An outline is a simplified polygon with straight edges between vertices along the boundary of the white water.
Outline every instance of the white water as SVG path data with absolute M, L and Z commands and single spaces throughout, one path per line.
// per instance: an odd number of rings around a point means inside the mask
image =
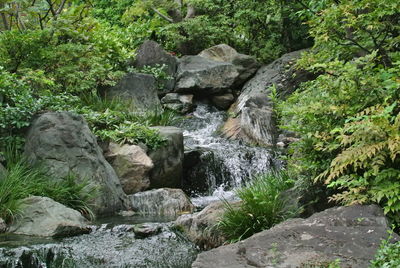
M 195 150 L 199 149 L 202 151 L 211 151 L 218 164 L 207 170 L 207 179 L 209 187 L 207 194 L 192 198 L 194 204 L 201 207 L 209 203 L 223 198 L 228 199 L 234 198 L 234 189 L 243 185 L 255 176 L 266 172 L 277 165 L 272 156 L 272 151 L 266 148 L 250 146 L 238 141 L 230 141 L 221 137 L 218 132 L 224 123 L 226 118 L 226 114 L 209 105 L 200 103 L 189 119 L 184 120 L 180 126 L 184 129 L 184 135 L 185 151 Z

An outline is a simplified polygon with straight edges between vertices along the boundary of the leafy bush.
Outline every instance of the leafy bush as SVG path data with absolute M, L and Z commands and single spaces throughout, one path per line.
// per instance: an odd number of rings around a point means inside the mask
M 34 82 L 33 77 L 27 76 L 19 78 L 14 74 L 9 73 L 0 67 L 0 149 L 4 149 L 7 144 L 11 144 L 13 140 L 19 140 L 20 147 L 23 141 L 21 135 L 24 129 L 29 126 L 33 116 L 40 111 L 49 110 L 68 110 L 75 106 L 78 102 L 78 98 L 66 93 L 61 93 L 57 95 L 53 95 L 50 90 L 35 90 L 30 85 L 35 82 L 37 84 L 43 84 L 52 85 L 45 79 L 36 74 Z
M 400 98 L 400 54 L 398 50 L 400 3 L 381 0 L 346 1 L 328 3 L 325 8 L 313 14 L 310 21 L 310 33 L 315 39 L 314 49 L 304 54 L 298 64 L 300 68 L 306 69 L 318 75 L 317 79 L 302 84 L 301 88 L 280 105 L 283 127 L 298 133 L 301 139 L 290 146 L 291 158 L 289 162 L 289 169 L 296 170 L 300 179 L 312 181 L 317 177 L 317 187 L 321 188 L 320 182 L 324 182 L 329 189 L 321 191 L 329 194 L 333 203 L 347 204 L 376 202 L 383 206 L 385 212 L 397 221 L 394 217 L 400 208 L 397 196 L 399 192 L 398 181 L 399 177 L 398 132 L 397 118 L 399 111 L 397 102 Z
M 241 189 L 237 190 L 238 197 L 242 200 L 239 206 L 235 207 L 225 201 L 225 212 L 218 224 L 218 227 L 230 241 L 237 241 L 246 238 L 256 233 L 269 228 L 287 219 L 295 216 L 299 211 L 298 207 L 290 203 L 291 197 L 285 195 L 285 191 L 291 188 L 295 184 L 287 173 L 283 172 L 275 172 L 260 176 Z
M 134 144 L 143 143 L 148 146 L 150 150 L 155 149 L 164 144 L 166 140 L 160 136 L 157 130 L 149 128 L 152 126 L 158 126 L 173 125 L 178 119 L 176 113 L 167 110 L 163 111 L 141 112 L 133 112 L 126 109 L 131 105 L 125 101 L 115 98 L 110 100 L 102 98 L 96 94 L 84 97 L 84 101 L 81 106 L 77 108 L 78 113 L 83 114 L 94 134 L 102 140 L 111 140 L 120 143 L 129 143 Z
M 400 169 L 397 168 L 400 166 L 400 116 L 398 104 L 396 102 L 389 106 L 383 106 L 379 105 L 368 108 L 354 117 L 349 119 L 342 129 L 334 130 L 339 132 L 339 138 L 341 151 L 333 160 L 329 169 L 316 178 L 326 179 L 325 182 L 329 187 L 337 188 L 341 191 L 331 197 L 332 200 L 345 204 L 360 204 L 374 202 L 380 204 L 384 209 L 385 214 L 387 214 L 398 223 L 400 223 L 400 218 L 399 214 L 400 210 Z
M 371 262 L 370 268 L 389 268 L 400 267 L 400 242 L 390 243 L 390 241 L 392 237 L 390 235 L 389 238 L 385 240 L 382 241 L 374 259 Z
M 59 181 L 56 181 L 45 173 L 42 167 L 38 166 L 32 167 L 26 161 L 16 154 L 19 153 L 14 148 L 6 152 L 7 168 L 6 176 L 0 182 L 0 217 L 9 223 L 20 211 L 21 200 L 32 195 L 43 196 L 51 198 L 56 201 L 79 211 L 87 217 L 93 217 L 90 207 L 91 202 L 97 193 L 95 189 L 90 185 L 88 181 L 77 182 L 74 176 L 71 175 Z

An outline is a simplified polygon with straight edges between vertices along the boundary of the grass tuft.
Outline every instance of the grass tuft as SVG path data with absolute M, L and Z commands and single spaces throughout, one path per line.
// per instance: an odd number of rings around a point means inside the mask
M 237 190 L 237 194 L 242 201 L 239 206 L 233 206 L 225 201 L 225 211 L 217 226 L 220 229 L 230 242 L 235 242 L 249 237 L 254 234 L 269 228 L 289 218 L 296 216 L 300 209 L 290 201 L 290 197 L 285 195 L 285 191 L 293 187 L 294 182 L 286 172 L 272 172 L 259 177 L 254 180 L 244 187 Z
M 7 162 L 7 171 L 5 177 L 0 180 L 0 218 L 3 218 L 7 223 L 11 222 L 20 211 L 21 200 L 32 195 L 49 197 L 55 201 L 71 208 L 79 211 L 88 218 L 93 218 L 93 214 L 90 208 L 91 203 L 97 193 L 96 189 L 87 181 L 78 182 L 74 176 L 70 175 L 63 179 L 59 180 L 55 180 L 47 175 L 43 167 L 30 165 L 10 147 L 5 154 Z

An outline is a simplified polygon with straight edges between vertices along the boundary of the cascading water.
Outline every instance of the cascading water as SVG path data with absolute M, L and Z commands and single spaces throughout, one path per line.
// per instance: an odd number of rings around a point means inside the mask
M 204 103 L 198 103 L 197 107 L 192 116 L 180 123 L 180 127 L 184 129 L 185 156 L 193 152 L 197 152 L 200 156 L 200 163 L 203 159 L 200 169 L 197 162 L 190 167 L 186 165 L 185 176 L 185 181 L 191 181 L 202 180 L 207 187 L 202 187 L 202 190 L 192 189 L 192 196 L 201 196 L 193 199 L 194 205 L 203 206 L 212 201 L 222 198 L 229 198 L 233 197 L 232 190 L 242 185 L 257 175 L 266 172 L 280 164 L 274 160 L 273 153 L 270 149 L 260 147 L 250 146 L 238 141 L 231 141 L 221 137 L 218 133 L 226 118 L 226 112 L 220 111 L 214 107 Z

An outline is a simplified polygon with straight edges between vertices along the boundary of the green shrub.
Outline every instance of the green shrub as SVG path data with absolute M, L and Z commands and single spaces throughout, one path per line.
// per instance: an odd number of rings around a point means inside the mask
M 393 236 L 389 236 L 389 238 L 385 240 L 382 241 L 374 259 L 371 262 L 370 268 L 391 268 L 400 267 L 400 242 L 391 243 L 390 241 L 392 237 Z
M 18 76 L 5 71 L 0 65 L 0 150 L 5 148 L 6 145 L 18 140 L 21 148 L 23 141 L 22 136 L 24 130 L 29 126 L 34 115 L 39 112 L 49 110 L 71 110 L 78 102 L 78 98 L 67 93 L 52 94 L 51 90 L 46 89 L 45 85 L 51 87 L 52 83 L 48 81 L 39 74 L 28 74 L 22 78 L 18 78 Z M 32 84 L 42 85 L 42 90 L 33 89 Z
M 304 54 L 297 66 L 319 75 L 316 79 L 302 84 L 296 92 L 280 105 L 279 110 L 282 116 L 283 128 L 296 132 L 302 138 L 290 146 L 289 170 L 297 170 L 297 176 L 310 182 L 318 181 L 317 187 L 330 196 L 329 200 L 334 204 L 379 203 L 388 215 L 395 219 L 400 207 L 398 198 L 399 188 L 398 120 L 400 92 L 399 76 L 400 72 L 400 54 L 398 48 L 400 3 L 381 0 L 366 0 L 354 1 L 346 0 L 338 2 L 331 2 L 324 8 L 311 16 L 310 33 L 315 39 L 314 49 Z M 323 182 L 328 189 L 324 189 Z
M 298 207 L 290 202 L 291 197 L 285 195 L 285 191 L 293 187 L 294 183 L 286 172 L 275 172 L 266 174 L 255 179 L 246 186 L 237 190 L 237 195 L 242 201 L 238 207 L 233 206 L 225 201 L 225 212 L 218 224 L 218 227 L 230 241 L 237 241 L 248 237 L 256 233 L 269 228 L 287 219 L 295 216 L 299 211 Z

